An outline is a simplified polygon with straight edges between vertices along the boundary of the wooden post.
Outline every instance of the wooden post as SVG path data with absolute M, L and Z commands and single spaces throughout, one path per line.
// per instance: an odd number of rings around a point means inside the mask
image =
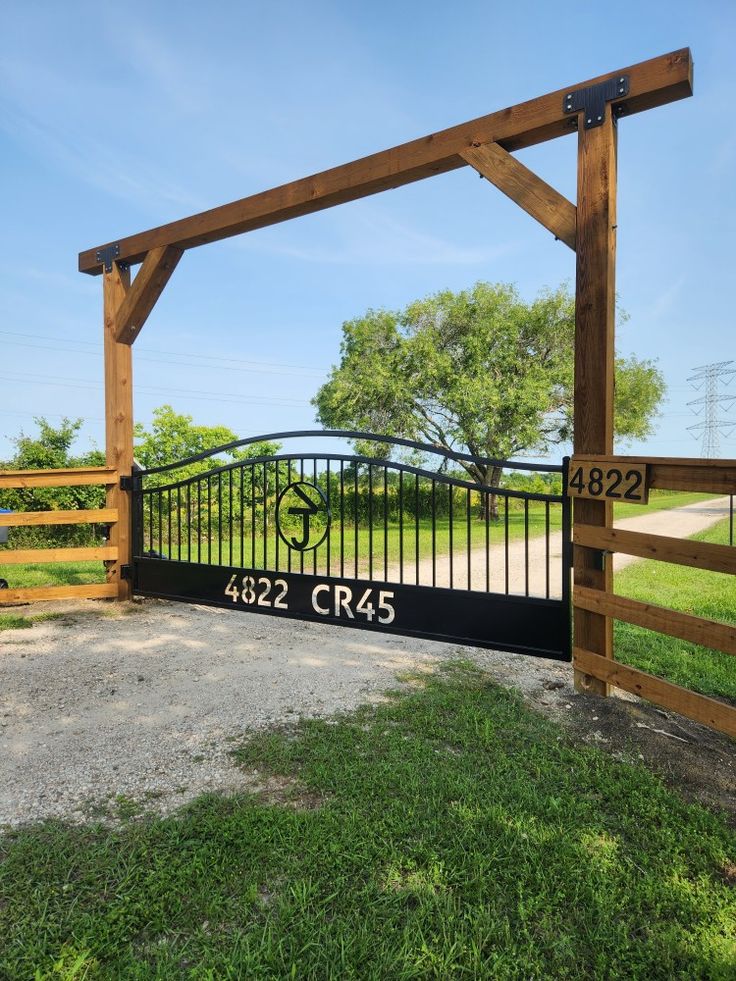
M 130 345 L 116 341 L 116 316 L 130 286 L 130 273 L 128 267 L 121 267 L 113 260 L 111 271 L 103 273 L 104 323 L 104 351 L 106 446 L 106 462 L 108 466 L 116 468 L 121 476 L 131 475 L 133 463 L 133 408 L 132 349 Z M 112 526 L 109 544 L 118 548 L 118 559 L 107 563 L 107 582 L 117 584 L 117 598 L 123 601 L 131 597 L 131 582 L 122 578 L 121 567 L 132 563 L 132 546 L 130 492 L 120 490 L 119 482 L 107 490 L 107 507 L 118 509 L 118 522 Z
M 579 116 L 576 253 L 576 306 L 574 416 L 574 453 L 611 454 L 613 450 L 616 210 L 617 131 L 612 106 L 608 104 L 602 125 L 586 130 L 583 116 Z M 574 613 L 574 646 L 608 658 L 613 658 L 613 624 L 610 618 L 598 613 L 576 609 Z M 574 585 L 608 591 L 612 589 L 612 558 L 607 555 L 601 568 L 601 551 L 576 546 L 574 562 Z M 612 524 L 612 503 L 581 499 L 574 502 L 574 521 L 609 528 Z M 575 689 L 602 695 L 609 694 L 610 684 L 575 670 Z

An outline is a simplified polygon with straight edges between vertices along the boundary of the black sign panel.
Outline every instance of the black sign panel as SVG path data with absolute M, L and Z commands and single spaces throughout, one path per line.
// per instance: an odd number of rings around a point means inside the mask
M 135 594 L 216 606 L 226 609 L 281 616 L 510 651 L 568 661 L 571 659 L 569 610 L 563 601 L 510 595 L 303 574 L 256 570 L 145 558 L 135 559 Z

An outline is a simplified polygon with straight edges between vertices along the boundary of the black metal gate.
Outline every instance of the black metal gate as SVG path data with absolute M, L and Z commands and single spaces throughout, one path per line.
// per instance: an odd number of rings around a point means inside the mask
M 171 465 L 137 472 L 133 481 L 133 587 L 136 594 L 369 629 L 570 660 L 570 502 L 566 495 L 567 461 L 558 466 L 488 460 L 401 439 L 344 431 L 306 431 L 273 434 L 238 441 Z M 366 455 L 328 451 L 286 452 L 280 443 L 304 438 L 334 447 L 335 438 L 370 448 Z M 464 477 L 463 463 L 499 467 L 514 477 L 499 487 L 482 486 Z M 245 456 L 256 443 L 279 443 L 260 456 Z M 394 447 L 402 453 L 401 461 L 386 459 Z M 223 452 L 240 457 L 223 464 Z

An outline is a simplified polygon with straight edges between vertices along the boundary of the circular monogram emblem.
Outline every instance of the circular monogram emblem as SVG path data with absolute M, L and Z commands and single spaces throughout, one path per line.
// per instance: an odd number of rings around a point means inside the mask
M 276 508 L 276 523 L 279 536 L 288 547 L 300 551 L 316 549 L 324 540 L 327 534 L 330 522 L 330 514 L 325 495 L 316 485 L 303 481 L 297 481 L 286 487 L 279 496 Z

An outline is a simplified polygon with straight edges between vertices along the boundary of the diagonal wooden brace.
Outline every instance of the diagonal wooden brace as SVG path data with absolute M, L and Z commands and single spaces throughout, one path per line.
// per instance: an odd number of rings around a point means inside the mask
M 570 201 L 521 163 L 497 143 L 491 143 L 463 150 L 460 154 L 469 164 L 551 232 L 575 252 L 576 242 L 577 209 Z
M 116 315 L 115 342 L 131 345 L 135 340 L 181 258 L 182 250 L 174 245 L 153 247 L 147 254 Z

